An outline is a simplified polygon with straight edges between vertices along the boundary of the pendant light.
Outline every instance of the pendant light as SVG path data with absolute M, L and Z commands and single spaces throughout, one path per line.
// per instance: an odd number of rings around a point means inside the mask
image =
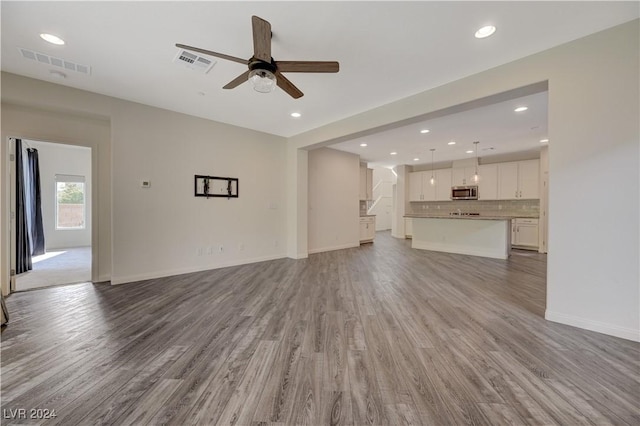
M 474 141 L 473 143 L 475 146 L 475 159 L 476 157 L 475 166 L 475 172 L 473 178 L 474 183 L 478 183 L 480 179 L 478 172 L 478 157 L 477 146 L 478 148 L 479 141 Z
M 433 167 L 434 165 L 434 153 L 435 149 L 431 148 L 433 149 L 430 149 L 432 155 L 431 162 L 431 176 L 430 183 L 432 186 L 435 185 L 435 180 Z

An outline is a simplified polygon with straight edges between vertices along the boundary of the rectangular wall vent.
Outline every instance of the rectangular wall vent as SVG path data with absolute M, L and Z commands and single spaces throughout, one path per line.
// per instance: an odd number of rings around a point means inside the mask
M 200 72 L 204 74 L 208 73 L 213 67 L 215 65 L 216 61 L 198 55 L 192 52 L 187 51 L 183 49 L 179 49 L 178 53 L 174 59 L 173 62 L 184 65 L 188 68 L 193 69 Z
M 22 48 L 17 48 L 25 59 L 33 60 L 48 65 L 52 65 L 63 69 L 80 73 L 80 74 L 91 75 L 91 68 L 90 66 L 78 64 L 74 62 L 59 58 L 50 56 L 49 55 Z

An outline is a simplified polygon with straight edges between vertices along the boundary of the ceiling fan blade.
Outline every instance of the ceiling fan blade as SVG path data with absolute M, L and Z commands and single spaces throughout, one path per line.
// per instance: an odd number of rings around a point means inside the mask
M 280 72 L 291 72 L 314 73 L 337 73 L 339 70 L 339 63 L 335 61 L 276 61 L 276 66 Z
M 254 47 L 254 57 L 265 62 L 271 62 L 271 26 L 269 22 L 256 16 L 252 16 L 253 41 Z
M 240 75 L 223 87 L 223 89 L 232 89 L 247 81 L 248 81 L 248 76 L 250 72 L 248 69 L 247 71 Z
M 247 65 L 249 60 L 239 58 L 232 56 L 208 50 L 190 46 L 181 44 L 176 44 L 176 47 L 183 49 L 192 51 L 224 59 L 240 63 Z
M 290 81 L 282 74 L 277 70 L 275 74 L 276 76 L 276 81 L 278 86 L 292 97 L 295 99 L 301 98 L 304 94 Z

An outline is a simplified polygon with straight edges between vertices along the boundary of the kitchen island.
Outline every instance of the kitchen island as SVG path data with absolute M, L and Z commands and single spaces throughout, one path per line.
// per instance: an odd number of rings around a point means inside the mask
M 511 248 L 511 217 L 487 216 L 447 216 L 405 215 L 405 218 L 412 218 L 412 248 L 478 256 L 500 259 L 508 259 Z

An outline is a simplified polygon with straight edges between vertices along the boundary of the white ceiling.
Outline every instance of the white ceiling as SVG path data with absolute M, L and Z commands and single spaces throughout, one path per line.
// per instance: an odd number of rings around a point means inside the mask
M 493 104 L 401 127 L 354 139 L 330 146 L 336 149 L 357 154 L 372 167 L 376 166 L 389 167 L 401 164 L 417 165 L 431 163 L 431 149 L 435 149 L 433 158 L 436 163 L 475 157 L 475 152 L 474 141 L 478 141 L 478 157 L 485 157 L 539 149 L 542 144 L 540 140 L 547 138 L 548 92 L 539 93 Z M 526 106 L 528 110 L 515 113 L 514 108 Z M 425 129 L 430 131 L 425 134 L 419 132 Z M 366 143 L 367 147 L 361 147 L 360 143 Z M 457 142 L 453 145 L 448 144 L 452 141 Z
M 2 33 L 2 70 L 188 114 L 283 136 L 291 136 L 587 35 L 638 17 L 638 2 L 267 2 L 24 2 L 2 1 L 1 5 Z M 292 74 L 287 75 L 306 95 L 295 101 L 279 89 L 269 94 L 255 93 L 247 83 L 231 91 L 221 87 L 246 70 L 242 64 L 220 60 L 208 74 L 201 74 L 172 62 L 177 50 L 174 43 L 182 43 L 245 58 L 252 55 L 251 17 L 255 14 L 271 22 L 273 33 L 273 57 L 277 60 L 338 60 L 342 69 L 338 74 Z M 18 46 L 93 67 L 91 77 L 68 71 L 65 80 L 52 79 L 49 66 L 21 58 Z M 499 28 L 494 36 L 479 41 L 472 36 L 477 28 L 490 22 Z M 65 46 L 50 45 L 38 37 L 44 32 L 56 34 L 66 40 Z M 295 110 L 303 114 L 301 118 L 293 119 L 288 115 Z

